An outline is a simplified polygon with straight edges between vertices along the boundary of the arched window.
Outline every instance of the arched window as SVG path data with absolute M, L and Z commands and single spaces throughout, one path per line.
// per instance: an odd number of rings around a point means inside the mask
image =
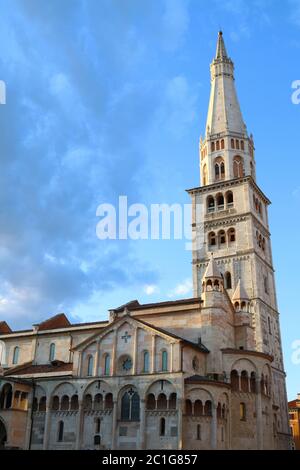
M 165 394 L 164 393 L 160 393 L 158 397 L 157 404 L 157 408 L 161 410 L 163 409 L 167 409 L 167 398 Z
M 197 440 L 201 440 L 201 425 L 199 424 L 197 424 Z
M 211 151 L 214 152 L 215 150 L 215 144 L 213 141 L 211 144 Z
M 225 288 L 227 289 L 231 289 L 232 287 L 232 283 L 231 274 L 230 272 L 226 272 L 224 278 L 225 276 Z
M 223 193 L 222 195 L 221 193 L 216 196 L 217 205 L 217 209 L 219 210 L 223 210 L 224 208 L 224 198 Z
M 18 364 L 19 360 L 19 348 L 17 345 L 14 349 L 13 356 L 13 363 L 14 365 Z
M 228 237 L 229 243 L 231 243 L 235 242 L 236 237 L 235 234 L 235 230 L 234 228 L 230 228 L 228 231 Z
M 148 394 L 146 402 L 146 409 L 151 410 L 155 409 L 156 405 L 156 402 L 154 394 L 150 393 L 152 394 Z
M 59 421 L 58 426 L 58 439 L 57 437 L 58 442 L 62 442 L 63 441 L 64 433 L 64 423 L 63 421 Z
M 42 412 L 46 411 L 46 396 L 42 396 L 44 397 L 41 397 L 39 402 L 38 411 Z
M 244 176 L 243 163 L 243 161 L 241 157 L 239 156 L 235 156 L 233 162 L 233 173 L 235 178 L 241 177 Z
M 231 148 L 234 149 L 235 147 L 234 139 L 231 139 Z
M 216 141 L 216 150 L 220 150 L 220 142 L 218 141 Z
M 185 412 L 187 416 L 191 416 L 192 414 L 192 404 L 191 400 L 187 399 L 185 402 Z
M 231 385 L 232 391 L 239 391 L 239 379 L 238 372 L 236 370 L 232 370 L 234 371 L 231 371 Z
M 61 406 L 60 409 L 63 410 L 69 410 L 69 397 L 66 395 L 65 394 L 62 398 L 61 402 Z
M 58 396 L 54 396 L 52 399 L 52 407 L 51 407 L 53 411 L 55 411 L 59 410 L 59 398 Z
M 112 409 L 113 407 L 113 397 L 112 393 L 107 393 L 105 396 L 105 407 L 106 411 L 108 409 Z
M 131 388 L 130 390 L 124 393 L 121 400 L 121 419 L 124 420 L 133 421 L 137 421 L 139 420 L 140 412 L 140 399 L 138 393 L 133 391 Z
M 92 376 L 93 375 L 94 359 L 92 355 L 90 355 L 88 356 L 87 369 L 87 374 L 88 376 Z
M 87 411 L 91 411 L 92 409 L 92 396 L 89 394 L 88 394 L 84 396 L 84 409 Z
M 194 404 L 194 415 L 197 416 L 201 416 L 203 413 L 203 408 L 202 401 L 200 400 L 196 400 Z
M 148 351 L 144 351 L 143 358 L 143 372 L 148 373 L 149 371 L 149 353 Z
M 210 195 L 207 199 L 207 212 L 210 213 L 215 211 L 215 201 L 213 197 L 211 196 Z
M 220 230 L 222 231 L 219 231 L 218 235 L 219 245 L 225 244 L 226 242 L 226 235 L 224 230 Z
M 78 410 L 79 408 L 79 406 L 78 395 L 73 395 L 71 398 L 71 405 L 70 409 L 73 410 Z
M 215 167 L 215 178 L 217 181 L 225 178 L 225 167 L 224 160 L 221 158 L 223 157 L 217 157 L 215 160 L 214 169 Z
M 243 403 L 240 403 L 240 420 L 242 421 L 246 421 L 246 407 L 245 403 L 241 402 Z
M 162 363 L 162 371 L 167 371 L 168 369 L 168 355 L 167 351 L 163 350 L 165 351 L 162 351 L 162 359 L 161 357 Z
M 221 149 L 224 149 L 225 148 L 224 139 L 222 139 L 221 142 Z
M 242 139 L 241 144 L 241 150 L 244 151 L 244 142 Z
M 163 416 L 160 420 L 160 436 L 165 436 L 166 426 L 166 422 L 164 417 Z
M 94 409 L 97 410 L 102 410 L 103 408 L 103 398 L 102 394 L 96 394 L 94 400 Z
M 172 393 L 169 398 L 169 409 L 176 409 L 176 403 L 177 397 L 176 393 Z
M 214 232 L 210 232 L 208 236 L 208 244 L 211 246 L 215 246 L 216 244 L 216 236 Z
M 235 310 L 238 311 L 240 309 L 240 305 L 238 301 L 236 301 L 234 305 Z
M 227 208 L 232 208 L 234 204 L 232 203 L 234 203 L 233 198 L 233 193 L 230 191 L 226 193 L 226 202 Z
M 127 392 L 122 396 L 121 405 L 121 419 L 124 420 L 129 420 L 130 414 L 130 397 L 128 393 Z
M 236 139 L 236 148 L 239 149 L 240 148 L 239 144 L 239 140 Z
M 212 416 L 212 402 L 209 400 L 208 399 L 205 403 L 204 410 L 204 415 L 208 416 Z
M 249 380 L 247 370 L 246 372 L 245 370 L 241 372 L 241 388 L 242 392 L 248 392 L 249 390 Z
M 101 436 L 99 435 L 95 435 L 94 438 L 94 445 L 96 446 L 100 446 L 101 444 Z
M 250 389 L 251 393 L 255 393 L 256 391 L 256 379 L 255 372 L 251 372 L 250 381 Z
M 104 375 L 110 375 L 110 355 L 108 354 L 105 355 L 104 366 Z
M 50 344 L 49 353 L 49 361 L 51 362 L 55 360 L 55 344 L 53 343 Z

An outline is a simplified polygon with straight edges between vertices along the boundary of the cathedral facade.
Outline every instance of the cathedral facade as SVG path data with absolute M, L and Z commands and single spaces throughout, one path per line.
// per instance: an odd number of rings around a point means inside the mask
M 188 191 L 192 199 L 193 261 L 193 298 L 152 304 L 141 304 L 136 300 L 109 311 L 109 319 L 103 322 L 71 324 L 65 314 L 59 314 L 25 331 L 12 331 L 6 322 L 0 322 L 0 447 L 32 449 L 289 449 L 290 441 L 286 390 L 268 219 L 268 200 L 256 183 L 254 142 L 244 123 L 234 84 L 234 66 L 226 51 L 223 35 L 219 32 L 216 55 L 211 65 L 211 93 L 205 135 L 200 141 L 201 186 Z

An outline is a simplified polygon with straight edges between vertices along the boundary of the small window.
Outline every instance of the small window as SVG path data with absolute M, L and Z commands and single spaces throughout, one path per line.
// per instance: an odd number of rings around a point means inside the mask
M 101 423 L 101 422 L 100 418 L 96 418 L 95 427 L 95 433 L 98 434 L 100 433 Z
M 234 149 L 235 147 L 234 139 L 231 139 L 231 148 Z
M 199 423 L 197 426 L 197 440 L 201 440 L 201 426 Z
M 240 420 L 242 421 L 246 421 L 246 407 L 245 403 L 240 403 Z
M 110 355 L 108 354 L 106 354 L 105 357 L 104 371 L 104 375 L 110 375 Z
M 61 420 L 58 424 L 58 442 L 62 442 L 63 441 L 64 433 L 64 422 L 62 421 Z
M 168 369 L 168 355 L 167 351 L 163 351 L 162 354 L 162 371 L 167 371 Z
M 216 244 L 216 236 L 214 232 L 211 232 L 208 237 L 209 245 L 211 246 L 215 246 Z
M 87 373 L 88 376 L 92 376 L 93 375 L 94 359 L 92 355 L 91 354 L 88 358 L 88 362 Z
M 49 357 L 50 362 L 54 361 L 55 359 L 55 345 L 56 344 L 52 343 L 50 344 Z
M 231 289 L 232 287 L 232 283 L 231 274 L 230 272 L 226 272 L 225 275 L 225 288 L 227 289 Z
M 166 422 L 164 417 L 163 416 L 160 420 L 160 436 L 165 436 L 166 428 Z
M 149 353 L 148 351 L 144 351 L 143 360 L 143 372 L 148 373 L 149 371 Z
M 19 360 L 19 348 L 17 345 L 14 349 L 13 356 L 13 363 L 14 365 L 18 364 Z
M 94 438 L 94 445 L 96 446 L 100 446 L 101 444 L 101 439 L 100 435 L 95 435 Z

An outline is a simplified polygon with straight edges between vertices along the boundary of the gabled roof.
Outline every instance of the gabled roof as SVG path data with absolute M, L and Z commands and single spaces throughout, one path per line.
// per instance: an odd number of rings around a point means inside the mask
M 0 321 L 0 334 L 8 334 L 12 332 L 12 331 L 8 324 L 4 321 Z
M 133 300 L 121 306 L 116 308 L 110 309 L 111 312 L 123 312 L 126 308 L 130 311 L 142 310 L 147 309 L 158 307 L 158 308 L 162 307 L 177 306 L 195 303 L 198 302 L 202 302 L 202 300 L 199 296 L 194 298 L 180 299 L 177 300 L 157 302 L 155 303 L 140 304 L 137 300 Z
M 172 333 L 164 329 L 159 328 L 136 317 L 133 317 L 127 314 L 122 317 L 118 318 L 102 329 L 101 332 L 98 332 L 77 345 L 71 350 L 73 351 L 79 349 L 83 346 L 92 342 L 98 337 L 104 333 L 106 333 L 113 329 L 116 324 L 121 323 L 127 320 L 131 321 L 136 322 L 146 327 L 156 331 L 164 335 L 177 340 L 191 347 L 195 348 L 199 351 L 206 353 L 209 353 L 209 350 L 202 344 L 194 343 Z
M 10 369 L 4 372 L 4 376 L 17 375 L 29 375 L 41 373 L 50 373 L 52 374 L 58 372 L 72 372 L 73 368 L 73 363 L 65 363 L 61 361 L 54 361 L 49 364 L 44 364 L 38 365 L 31 363 L 33 362 L 26 363 Z
M 237 286 L 234 293 L 232 297 L 232 301 L 239 300 L 249 300 L 248 294 L 247 294 L 241 281 L 241 279 L 239 279 Z
M 39 331 L 48 330 L 66 327 L 70 326 L 71 324 L 68 319 L 64 313 L 61 313 L 47 319 L 36 326 Z

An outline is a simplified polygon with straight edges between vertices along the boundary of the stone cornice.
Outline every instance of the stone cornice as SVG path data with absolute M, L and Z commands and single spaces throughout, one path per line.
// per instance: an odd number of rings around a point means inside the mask
M 235 178 L 235 179 L 219 181 L 212 184 L 201 187 L 197 187 L 185 190 L 191 195 L 205 193 L 209 192 L 213 190 L 217 190 L 231 187 L 240 185 L 245 183 L 249 183 L 268 206 L 271 202 L 265 195 L 250 175 L 240 178 Z

